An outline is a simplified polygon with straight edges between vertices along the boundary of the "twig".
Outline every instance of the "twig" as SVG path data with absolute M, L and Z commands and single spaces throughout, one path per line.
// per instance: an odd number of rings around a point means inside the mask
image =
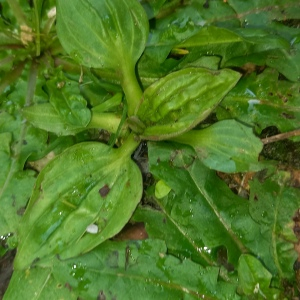
M 287 139 L 291 137 L 298 136 L 300 136 L 300 129 L 298 129 L 288 132 L 279 134 L 262 139 L 260 140 L 264 143 L 262 144 L 267 144 L 275 142 L 282 140 Z

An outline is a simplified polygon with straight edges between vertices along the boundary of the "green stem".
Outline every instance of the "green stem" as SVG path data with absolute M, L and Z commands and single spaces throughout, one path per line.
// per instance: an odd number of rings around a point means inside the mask
M 130 64 L 126 64 L 123 66 L 122 73 L 122 79 L 121 84 L 125 94 L 128 106 L 128 115 L 131 116 L 135 115 L 140 104 L 141 99 L 143 94 L 142 90 L 137 80 L 137 79 L 134 66 L 128 65 Z
M 37 57 L 40 56 L 41 49 L 40 38 L 40 25 L 39 14 L 37 5 L 37 1 L 35 0 L 34 3 L 35 21 L 35 26 L 36 34 L 35 38 L 36 50 L 36 55 Z
M 136 149 L 139 145 L 140 143 L 140 139 L 133 133 L 131 133 L 126 139 L 125 141 L 119 149 L 118 147 L 118 152 L 119 150 L 122 154 L 122 157 L 127 156 L 131 156 Z
M 112 113 L 101 113 L 92 111 L 92 117 L 90 122 L 87 127 L 90 128 L 100 128 L 108 131 L 112 133 L 116 133 L 118 129 L 119 124 L 121 120 L 122 119 L 118 116 Z M 120 136 L 124 136 L 127 130 L 125 124 L 120 133 Z
M 196 131 L 192 130 L 187 132 L 186 132 L 177 136 L 170 138 L 169 140 L 180 143 L 185 144 L 192 145 L 195 140 L 196 136 L 195 137 Z

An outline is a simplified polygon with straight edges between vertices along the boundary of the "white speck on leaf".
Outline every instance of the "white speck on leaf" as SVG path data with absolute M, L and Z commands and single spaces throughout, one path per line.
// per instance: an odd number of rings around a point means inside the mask
M 95 224 L 90 224 L 88 227 L 87 225 L 86 232 L 93 234 L 97 234 L 98 232 L 98 226 Z

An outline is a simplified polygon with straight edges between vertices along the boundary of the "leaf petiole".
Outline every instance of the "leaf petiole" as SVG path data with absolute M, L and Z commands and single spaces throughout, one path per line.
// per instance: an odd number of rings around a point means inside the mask
M 87 128 L 100 128 L 108 131 L 113 133 L 117 133 L 121 119 L 118 115 L 111 113 L 101 113 L 93 111 L 92 110 L 92 115 L 90 123 L 87 126 Z M 127 130 L 127 126 L 123 126 L 118 134 L 123 137 Z
M 121 84 L 123 89 L 126 96 L 126 100 L 128 105 L 128 116 L 130 116 L 135 115 L 140 103 L 143 93 L 136 76 L 134 66 L 129 65 L 125 63 L 122 69 L 122 79 Z

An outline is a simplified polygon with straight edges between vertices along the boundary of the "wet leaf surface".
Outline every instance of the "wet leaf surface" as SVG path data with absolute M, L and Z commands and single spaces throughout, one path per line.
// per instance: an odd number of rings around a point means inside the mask
M 75 256 L 87 251 L 119 232 L 129 219 L 141 198 L 142 188 L 142 178 L 139 168 L 126 156 L 122 155 L 121 149 L 113 149 L 101 143 L 82 143 L 69 148 L 50 162 L 38 176 L 35 188 L 18 231 L 20 244 L 15 262 L 15 269 L 23 269 L 29 266 L 35 261 L 50 258 L 59 253 L 60 257 L 65 258 Z M 95 224 L 99 230 L 94 234 L 87 233 L 87 229 L 90 224 Z M 60 168 L 63 163 L 64 169 Z

